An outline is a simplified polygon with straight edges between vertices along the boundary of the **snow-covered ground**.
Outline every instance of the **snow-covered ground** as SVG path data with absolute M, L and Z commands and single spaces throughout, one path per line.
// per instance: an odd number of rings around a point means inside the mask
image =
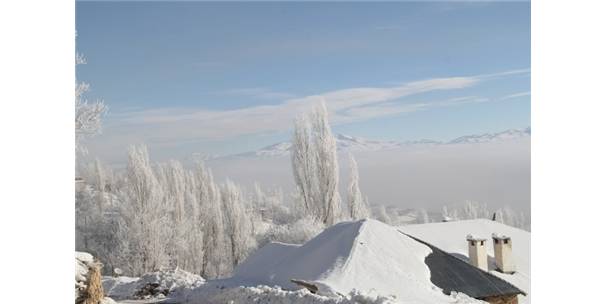
M 132 299 L 137 290 L 146 284 L 157 282 L 163 288 L 170 290 L 166 299 L 159 297 L 155 301 L 164 299 L 169 303 L 207 304 L 224 303 L 319 303 L 326 304 L 373 303 L 380 304 L 397 303 L 484 303 L 462 294 L 446 295 L 429 280 L 431 275 L 424 258 L 432 251 L 429 247 L 404 235 L 409 234 L 465 260 L 467 256 L 466 234 L 489 239 L 493 233 L 510 236 L 513 243 L 513 254 L 517 269 L 515 275 L 503 274 L 494 270 L 492 246 L 486 246 L 489 257 L 489 270 L 495 275 L 503 278 L 527 293 L 526 297 L 520 295 L 520 303 L 530 303 L 530 233 L 519 229 L 488 220 L 477 220 L 411 225 L 396 227 L 387 225 L 375 220 L 363 220 L 355 222 L 343 222 L 326 229 L 316 237 L 302 245 L 297 245 L 272 242 L 259 249 L 235 269 L 233 277 L 217 280 L 205 281 L 198 276 L 181 271 L 149 273 L 141 278 L 105 278 L 103 284 L 106 291 L 110 296 L 120 299 Z M 315 294 L 299 284 L 293 283 L 292 279 L 317 287 L 319 291 Z
M 167 295 L 176 298 L 181 298 L 192 289 L 201 286 L 205 281 L 202 277 L 179 269 L 166 271 L 159 271 L 146 274 L 139 278 L 135 278 L 122 276 L 118 277 L 104 277 L 102 282 L 104 291 L 106 295 L 114 299 L 123 300 L 127 299 L 150 298 L 162 299 Z M 141 292 L 153 283 L 155 295 Z
M 447 252 L 455 254 L 464 259 L 468 258 L 468 250 L 466 236 L 469 234 L 489 240 L 489 244 L 486 248 L 489 259 L 489 269 L 491 273 L 507 281 L 525 292 L 527 296 L 519 296 L 519 303 L 530 303 L 530 233 L 526 231 L 493 221 L 484 219 L 477 219 L 475 220 L 469 220 L 426 224 L 410 225 L 398 227 L 402 232 L 409 234 L 435 246 Z M 493 233 L 504 235 L 511 237 L 512 245 L 512 253 L 516 266 L 516 272 L 513 274 L 506 274 L 496 271 L 496 267 L 494 263 L 494 252 L 491 239 Z
M 233 299 L 235 303 L 259 302 L 284 303 L 473 303 L 478 301 L 461 294 L 446 295 L 430 282 L 430 272 L 423 259 L 431 252 L 430 248 L 404 235 L 394 227 L 375 220 L 363 220 L 355 222 L 343 222 L 328 228 L 316 237 L 302 245 L 271 243 L 258 250 L 236 269 L 233 277 L 222 280 L 212 281 L 192 291 L 187 298 L 187 303 L 223 303 Z M 317 294 L 312 294 L 301 285 L 293 283 L 292 279 L 310 284 L 318 288 Z M 280 288 L 272 288 L 267 286 L 276 286 Z

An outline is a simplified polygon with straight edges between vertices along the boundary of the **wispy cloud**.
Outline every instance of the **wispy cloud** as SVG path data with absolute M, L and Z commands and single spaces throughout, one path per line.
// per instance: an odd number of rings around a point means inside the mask
M 347 110 L 343 113 L 335 115 L 333 121 L 338 124 L 345 123 L 349 123 L 388 116 L 425 110 L 438 107 L 444 107 L 455 106 L 465 104 L 486 102 L 490 99 L 474 96 L 468 96 L 464 97 L 459 97 L 429 102 L 402 103 L 394 102 L 383 103 L 376 105 L 352 108 Z
M 288 99 L 282 103 L 275 105 L 262 105 L 231 110 L 216 110 L 181 108 L 163 108 L 125 113 L 117 117 L 121 122 L 132 124 L 155 124 L 197 121 L 202 125 L 211 126 L 215 129 L 230 126 L 229 130 L 233 130 L 233 134 L 224 134 L 208 129 L 219 136 L 227 136 L 269 131 L 279 131 L 290 127 L 293 118 L 298 114 L 308 109 L 312 104 L 324 101 L 331 113 L 337 115 L 356 108 L 368 106 L 418 94 L 441 90 L 449 90 L 465 88 L 475 85 L 479 80 L 473 77 L 452 77 L 450 78 L 440 78 L 411 82 L 397 86 L 380 88 L 376 87 L 364 87 L 343 89 L 299 98 Z
M 192 140 L 214 140 L 246 135 L 284 131 L 290 128 L 296 115 L 308 110 L 313 103 L 325 101 L 331 116 L 331 124 L 336 125 L 362 121 L 385 116 L 418 111 L 436 107 L 455 106 L 468 103 L 488 101 L 487 99 L 475 96 L 458 97 L 432 102 L 414 102 L 407 97 L 431 92 L 462 89 L 472 87 L 483 81 L 506 76 L 528 73 L 528 70 L 516 70 L 492 74 L 459 77 L 437 78 L 415 81 L 387 87 L 360 87 L 341 89 L 303 97 L 293 98 L 290 94 L 277 92 L 264 88 L 236 89 L 222 93 L 251 96 L 262 99 L 286 99 L 279 104 L 262 105 L 226 110 L 213 110 L 198 108 L 159 108 L 140 111 L 127 112 L 115 115 L 113 126 L 120 130 L 121 136 L 135 137 L 140 141 L 171 142 L 175 143 Z M 506 98 L 514 98 L 514 94 Z
M 268 88 L 258 87 L 252 88 L 240 88 L 222 91 L 215 93 L 221 95 L 229 96 L 248 97 L 256 99 L 269 100 L 283 100 L 297 97 L 293 94 L 283 92 L 275 91 Z
M 501 97 L 500 100 L 506 100 L 513 99 L 521 97 L 529 96 L 531 95 L 530 91 L 525 91 L 527 92 L 521 92 L 508 95 Z
M 530 76 L 530 70 L 529 68 L 527 69 L 518 69 L 495 73 L 485 74 L 477 76 L 477 77 L 485 80 L 498 78 L 502 77 L 507 76 L 519 75 Z

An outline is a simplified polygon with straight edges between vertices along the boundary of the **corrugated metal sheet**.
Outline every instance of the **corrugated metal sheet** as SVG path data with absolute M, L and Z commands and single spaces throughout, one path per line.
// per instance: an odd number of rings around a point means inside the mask
M 453 291 L 464 293 L 474 298 L 482 298 L 491 296 L 521 294 L 526 295 L 523 291 L 506 281 L 476 267 L 434 246 L 407 234 L 404 234 L 415 240 L 428 246 L 433 252 L 426 257 L 425 262 L 431 273 L 431 282 L 438 287 L 442 289 L 444 293 L 448 295 Z

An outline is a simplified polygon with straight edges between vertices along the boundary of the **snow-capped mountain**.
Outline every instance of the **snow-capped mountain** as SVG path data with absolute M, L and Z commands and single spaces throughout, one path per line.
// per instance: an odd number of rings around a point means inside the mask
M 348 150 L 370 150 L 370 151 L 396 147 L 402 144 L 394 141 L 382 141 L 370 140 L 362 138 L 345 135 L 341 134 L 337 134 L 336 137 L 337 148 L 339 151 Z
M 512 129 L 496 133 L 488 133 L 476 135 L 470 135 L 459 137 L 450 141 L 445 142 L 427 139 L 401 142 L 372 140 L 340 134 L 335 135 L 338 151 L 375 151 L 410 146 L 457 144 L 465 144 L 491 142 L 501 141 L 527 137 L 530 137 L 530 127 L 523 129 Z M 258 150 L 235 155 L 237 157 L 270 157 L 285 156 L 289 155 L 292 144 L 289 142 L 283 142 L 267 146 Z
M 531 137 L 531 130 L 529 126 L 525 129 L 512 129 L 496 133 L 488 133 L 477 135 L 470 135 L 459 137 L 447 143 L 451 144 L 478 143 L 500 141 L 527 137 Z
M 380 141 L 372 140 L 340 134 L 337 134 L 335 137 L 338 151 L 374 151 L 378 150 L 398 147 L 402 145 L 403 143 L 392 141 Z M 291 142 L 282 142 L 276 144 L 270 145 L 255 151 L 243 153 L 235 156 L 250 156 L 265 157 L 284 156 L 289 154 L 292 144 Z
M 263 156 L 266 157 L 276 156 L 289 155 L 292 144 L 291 142 L 282 142 L 280 143 L 274 144 L 260 149 L 256 151 L 252 152 L 245 153 L 245 155 Z

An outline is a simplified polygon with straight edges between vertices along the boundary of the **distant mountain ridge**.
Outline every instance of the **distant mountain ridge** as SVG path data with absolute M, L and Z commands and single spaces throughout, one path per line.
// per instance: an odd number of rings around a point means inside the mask
M 488 133 L 462 136 L 449 141 L 440 141 L 425 139 L 404 142 L 371 140 L 359 137 L 355 137 L 342 134 L 336 134 L 337 151 L 375 151 L 408 146 L 468 144 L 494 142 L 530 137 L 531 133 L 530 127 L 523 129 L 511 129 L 495 133 Z M 254 151 L 233 155 L 230 157 L 268 157 L 285 156 L 289 154 L 292 146 L 292 142 L 280 142 Z
M 490 142 L 521 138 L 526 137 L 530 137 L 531 133 L 530 127 L 523 129 L 511 129 L 496 133 L 487 133 L 479 135 L 470 135 L 459 137 L 448 142 L 448 144 L 474 143 Z

